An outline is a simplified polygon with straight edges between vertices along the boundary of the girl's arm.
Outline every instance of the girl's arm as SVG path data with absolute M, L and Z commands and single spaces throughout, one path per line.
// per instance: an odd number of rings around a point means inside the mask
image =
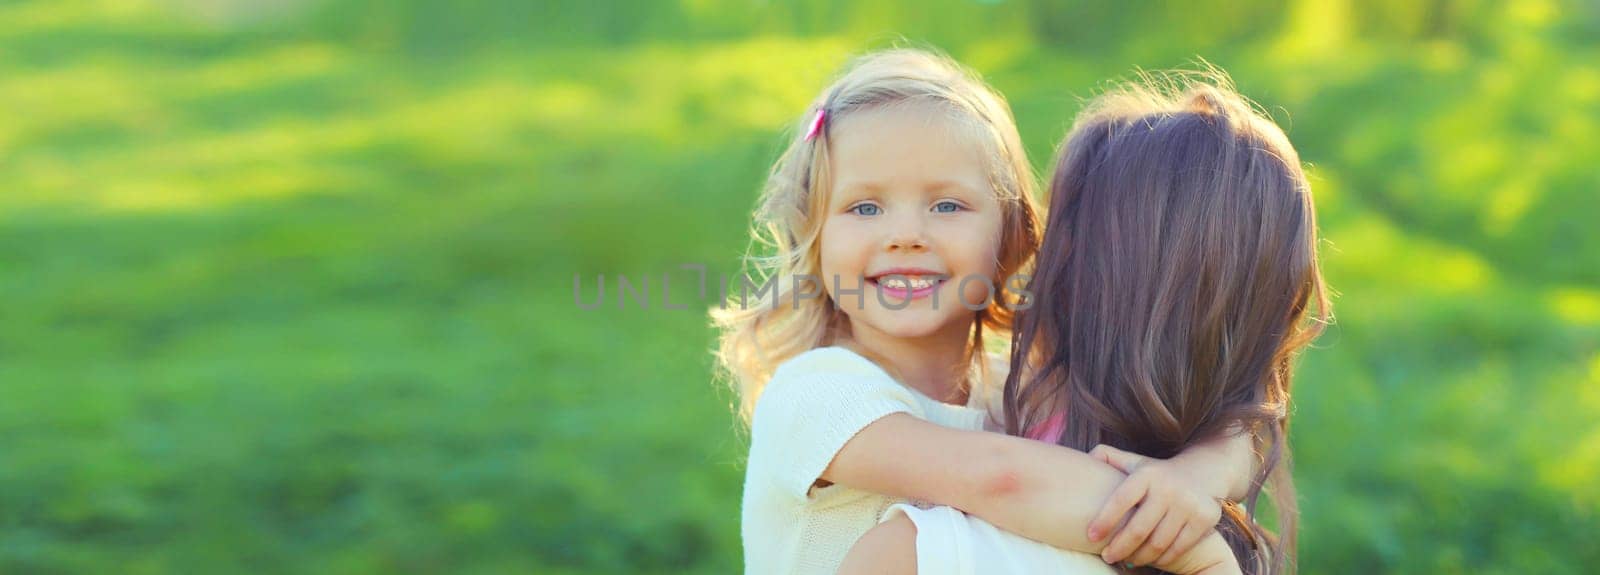
M 820 476 L 822 480 L 876 493 L 947 505 L 983 519 L 999 528 L 1055 547 L 1097 554 L 1107 543 L 1089 541 L 1086 528 L 1125 476 L 1113 467 L 1082 452 L 1050 444 L 996 433 L 951 429 L 902 413 L 887 415 L 871 423 L 846 442 Z
M 978 517 L 1002 529 L 1059 548 L 1098 554 L 1111 547 L 1105 558 L 1115 562 L 1131 556 L 1138 564 L 1171 562 L 1201 541 L 1220 518 L 1220 509 L 1209 490 L 1232 489 L 1234 475 L 1245 476 L 1250 466 L 1240 456 L 1239 449 L 1249 452 L 1249 438 L 1228 437 L 1203 444 L 1175 459 L 1139 472 L 1136 490 L 1123 482 L 1127 469 L 1119 470 L 1105 449 L 1096 449 L 1096 456 L 1046 443 L 992 433 L 949 429 L 905 414 L 894 414 L 870 423 L 842 446 L 819 479 L 868 491 L 948 505 Z M 1127 528 L 1118 528 L 1136 504 L 1144 512 L 1127 518 Z M 1187 485 L 1196 479 L 1210 482 L 1203 486 Z

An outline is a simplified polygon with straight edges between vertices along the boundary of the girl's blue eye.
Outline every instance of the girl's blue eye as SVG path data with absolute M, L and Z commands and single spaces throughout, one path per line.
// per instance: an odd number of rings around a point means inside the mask
M 880 208 L 873 204 L 866 204 L 864 203 L 851 207 L 848 211 L 864 216 L 872 216 L 880 214 Z
M 952 201 L 941 201 L 934 206 L 934 211 L 938 213 L 954 213 L 962 210 L 964 208 L 959 203 Z

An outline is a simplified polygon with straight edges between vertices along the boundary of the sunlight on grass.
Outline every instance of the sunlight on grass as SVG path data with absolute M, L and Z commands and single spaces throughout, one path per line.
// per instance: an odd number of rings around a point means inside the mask
M 163 145 L 128 148 L 96 156 L 90 161 L 71 164 L 41 161 L 25 163 L 18 178 L 34 193 L 12 199 L 30 205 L 68 205 L 110 211 L 188 210 L 228 205 L 241 200 L 288 197 L 307 192 L 333 193 L 346 190 L 353 181 L 350 169 L 334 170 L 314 160 L 324 155 L 361 148 L 378 137 L 372 121 L 312 123 L 301 120 L 277 123 L 246 131 L 186 139 Z M 114 173 L 120 176 L 96 181 L 82 175 L 86 173 Z
M 47 2 L 18 2 L 0 6 L 0 37 L 15 34 L 43 34 L 76 27 L 129 25 L 154 22 L 162 15 L 158 2 L 146 0 L 59 0 Z
M 0 145 L 18 146 L 49 142 L 43 149 L 24 147 L 11 178 L 13 191 L 0 200 L 0 207 L 68 205 L 116 211 L 131 210 L 193 209 L 226 204 L 239 199 L 289 196 L 314 188 L 328 191 L 341 185 L 326 176 L 326 170 L 300 164 L 298 159 L 367 144 L 375 133 L 345 119 L 272 120 L 252 126 L 213 131 L 191 125 L 189 108 L 194 102 L 234 93 L 266 90 L 286 83 L 316 81 L 335 72 L 343 60 L 325 44 L 288 45 L 242 57 L 215 60 L 193 66 L 140 69 L 121 58 L 105 58 L 72 66 L 9 76 L 0 87 L 0 106 L 33 111 L 0 128 Z M 54 156 L 40 152 L 82 142 L 93 152 L 71 156 Z M 258 117 L 271 111 L 240 109 L 238 119 Z
M 1477 255 L 1465 250 L 1437 244 L 1405 235 L 1384 219 L 1369 214 L 1346 224 L 1326 230 L 1325 235 L 1336 249 L 1328 250 L 1324 257 L 1327 266 L 1349 281 L 1359 277 L 1382 285 L 1385 292 L 1413 297 L 1423 294 L 1466 294 L 1481 290 L 1497 282 L 1495 270 Z
M 1482 137 L 1481 127 L 1469 125 L 1440 138 L 1453 138 L 1457 145 L 1447 148 L 1449 154 L 1441 164 L 1449 168 L 1436 176 L 1435 180 L 1443 192 L 1462 193 L 1481 188 L 1485 182 L 1494 181 L 1503 173 L 1510 158 L 1507 149 L 1510 144 L 1496 137 Z M 1463 113 L 1463 117 L 1474 117 L 1473 123 L 1481 121 L 1482 116 L 1474 111 Z
M 969 47 L 963 58 L 963 63 L 977 70 L 1003 69 L 1014 65 L 1018 61 L 1037 49 L 1030 39 L 1021 35 L 1001 36 L 976 42 Z
M 1600 71 L 1593 67 L 1577 67 L 1567 71 L 1564 77 L 1564 84 L 1568 95 L 1577 104 L 1592 104 L 1600 101 Z M 1583 121 L 1585 117 L 1576 113 L 1566 115 L 1566 120 L 1571 124 L 1587 126 L 1592 129 L 1594 125 L 1590 122 Z
M 518 146 L 534 143 L 523 133 L 531 129 L 536 118 L 527 104 L 541 99 L 539 87 L 528 81 L 490 76 L 440 94 L 400 105 L 392 111 L 381 114 L 368 125 L 372 128 L 388 130 L 412 147 L 431 157 L 446 161 L 473 162 L 520 153 Z
M 532 94 L 526 104 L 534 110 L 536 120 L 549 125 L 560 124 L 570 128 L 584 127 L 595 120 L 596 115 L 600 113 L 603 97 L 593 85 L 557 80 L 544 83 Z
M 332 194 L 349 189 L 353 180 L 328 170 L 299 166 L 286 169 L 263 166 L 231 172 L 222 180 L 189 177 L 179 174 L 169 174 L 153 180 L 142 181 L 135 179 L 109 183 L 99 195 L 98 208 L 109 212 L 128 211 L 170 211 L 215 208 L 240 202 L 289 198 L 310 193 Z
M 9 114 L 6 122 L 0 125 L 0 146 L 17 147 L 62 132 L 81 131 L 88 127 L 102 126 L 131 131 L 147 126 L 169 123 L 173 115 L 151 91 L 147 74 L 142 74 L 122 61 L 106 60 L 67 67 L 8 75 L 0 83 L 0 105 L 9 110 L 27 112 Z
M 1569 324 L 1589 327 L 1600 326 L 1600 290 L 1575 288 L 1555 289 L 1548 293 L 1546 299 L 1549 306 L 1558 318 Z
M 1484 204 L 1484 229 L 1488 234 L 1496 236 L 1505 236 L 1515 228 L 1539 196 L 1539 188 L 1524 179 L 1513 179 L 1495 190 Z
M 1309 58 L 1320 60 L 1330 58 L 1338 54 L 1345 45 L 1349 34 L 1351 12 L 1353 8 L 1347 0 L 1301 0 L 1292 3 L 1290 20 L 1280 33 L 1273 50 L 1274 57 L 1287 62 Z
M 1420 271 L 1421 275 L 1435 277 L 1438 281 L 1435 285 L 1443 291 L 1447 292 L 1470 293 L 1480 290 L 1494 280 L 1494 270 L 1481 258 L 1466 252 L 1440 253 L 1436 259 L 1437 267 L 1424 266 Z
M 1508 3 L 1506 12 L 1510 19 L 1520 24 L 1532 26 L 1546 26 L 1560 16 L 1561 9 L 1552 0 L 1516 0 Z
M 209 62 L 201 66 L 139 74 L 111 61 L 12 78 L 5 86 L 11 105 L 48 109 L 0 132 L 0 142 L 46 139 L 72 127 L 100 123 L 117 125 L 143 145 L 121 146 L 68 165 L 40 157 L 23 163 L 15 178 L 23 189 L 3 202 L 13 207 L 61 204 L 115 211 L 189 210 L 314 191 L 336 194 L 348 178 L 329 177 L 325 159 L 386 144 L 398 144 L 438 163 L 472 165 L 523 154 L 544 144 L 535 135 L 611 140 L 707 143 L 730 132 L 770 130 L 794 120 L 827 72 L 846 56 L 842 42 L 759 39 L 688 51 L 677 47 L 648 45 L 632 51 L 499 61 L 499 65 L 477 70 L 445 89 L 429 89 L 413 79 L 402 79 L 407 90 L 393 92 L 362 108 L 315 115 L 275 116 L 244 110 L 245 123 L 222 131 L 178 136 L 185 121 L 184 102 L 257 91 L 288 83 L 326 83 L 350 64 L 335 48 L 316 44 L 286 45 L 264 53 Z M 522 71 L 565 61 L 602 62 L 580 81 L 528 75 Z M 118 173 L 118 181 L 90 183 L 83 174 Z M 773 66 L 789 66 L 794 73 L 772 74 Z
M 1593 429 L 1583 436 L 1572 438 L 1570 443 L 1559 449 L 1560 453 L 1542 465 L 1539 474 L 1540 480 L 1551 487 L 1572 496 L 1574 506 L 1581 508 L 1600 505 L 1600 492 L 1594 489 L 1594 485 L 1600 485 L 1600 429 Z
M 217 61 L 177 75 L 170 80 L 171 87 L 167 90 L 176 100 L 239 91 L 257 90 L 294 81 L 323 77 L 336 72 L 350 63 L 337 49 L 328 44 L 314 44 L 287 45 L 235 58 Z
M 700 146 L 730 132 L 765 131 L 796 121 L 817 90 L 848 54 L 846 42 L 830 39 L 809 40 L 766 38 L 704 45 L 692 50 L 673 45 L 649 45 L 585 57 L 582 53 L 562 55 L 561 60 L 588 61 L 586 93 L 599 95 L 583 109 L 583 116 L 565 115 L 568 126 L 580 126 L 596 134 L 637 137 L 673 144 L 695 143 Z M 573 85 L 558 86 L 554 98 L 575 93 Z
M 679 77 L 666 77 L 662 84 L 683 86 L 693 90 L 693 96 L 705 99 L 702 110 L 711 118 L 735 128 L 769 130 L 775 126 L 782 126 L 804 115 L 803 110 L 848 54 L 849 44 L 841 39 L 804 40 L 788 39 L 763 39 L 752 41 L 725 43 L 700 51 L 689 59 L 689 64 Z M 646 58 L 664 58 L 656 64 L 665 70 L 674 50 L 651 55 Z M 717 106 L 713 102 L 730 102 L 733 106 Z

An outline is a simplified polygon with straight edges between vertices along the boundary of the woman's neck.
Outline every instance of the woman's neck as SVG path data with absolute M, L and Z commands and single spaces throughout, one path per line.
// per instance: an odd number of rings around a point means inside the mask
M 886 370 L 900 379 L 901 383 L 941 402 L 965 405 L 969 390 L 964 383 L 970 368 L 968 352 L 971 325 L 962 328 L 958 326 L 919 338 L 906 338 L 891 336 L 873 328 L 852 322 L 849 333 L 840 343 L 876 361 L 883 362 Z

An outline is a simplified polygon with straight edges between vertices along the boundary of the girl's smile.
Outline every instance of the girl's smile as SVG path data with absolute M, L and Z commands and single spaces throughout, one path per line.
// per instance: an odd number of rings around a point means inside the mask
M 934 293 L 938 287 L 948 281 L 947 275 L 921 268 L 892 268 L 868 276 L 865 281 L 871 286 L 879 290 L 890 302 L 905 301 L 924 298 Z

